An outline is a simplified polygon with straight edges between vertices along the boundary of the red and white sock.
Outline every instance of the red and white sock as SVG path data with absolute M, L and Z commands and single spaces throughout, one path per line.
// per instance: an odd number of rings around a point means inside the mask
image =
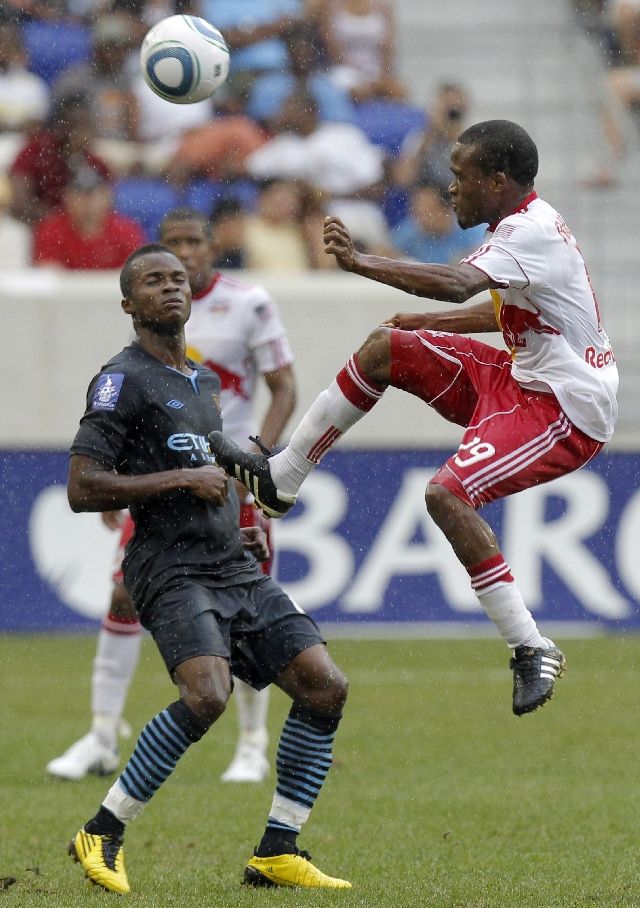
M 296 494 L 306 477 L 341 436 L 371 410 L 384 393 L 385 387 L 373 383 L 365 377 L 358 365 L 357 354 L 354 354 L 329 387 L 319 394 L 294 431 L 286 448 L 269 460 L 271 475 L 278 489 L 288 494 Z
M 98 636 L 96 654 L 93 663 L 91 703 L 93 718 L 92 729 L 106 746 L 116 750 L 118 729 L 124 708 L 129 686 L 137 668 L 143 635 L 143 630 L 137 619 L 125 619 L 109 614 L 104 620 Z
M 511 648 L 521 645 L 545 648 L 550 644 L 541 636 L 531 613 L 526 606 L 521 594 L 515 583 L 509 567 L 501 554 L 497 554 L 472 567 L 467 569 L 471 579 L 471 585 L 488 617 L 493 621 L 503 638 Z

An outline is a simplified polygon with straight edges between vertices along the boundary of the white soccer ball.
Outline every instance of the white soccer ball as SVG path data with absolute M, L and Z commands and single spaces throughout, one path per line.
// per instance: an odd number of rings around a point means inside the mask
M 189 104 L 204 100 L 213 94 L 226 80 L 229 69 L 229 50 L 224 38 L 218 29 L 202 18 L 189 15 L 176 15 L 163 19 L 151 28 L 143 40 L 140 51 L 140 63 L 145 81 L 156 94 L 172 103 Z

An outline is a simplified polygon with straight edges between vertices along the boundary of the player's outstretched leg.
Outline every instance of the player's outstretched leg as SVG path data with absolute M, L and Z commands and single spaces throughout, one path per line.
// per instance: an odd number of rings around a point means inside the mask
M 242 482 L 254 496 L 255 503 L 268 517 L 277 518 L 284 516 L 295 503 L 297 496 L 281 492 L 276 486 L 271 476 L 268 459 L 271 455 L 270 451 L 262 445 L 259 439 L 252 439 L 262 447 L 263 454 L 255 454 L 244 451 L 221 432 L 215 431 L 209 434 L 210 451 L 215 454 L 217 462 L 228 475 Z
M 263 451 L 261 455 L 244 452 L 220 432 L 214 432 L 209 435 L 210 446 L 220 465 L 230 476 L 243 482 L 253 494 L 257 505 L 270 517 L 281 517 L 291 508 L 305 479 L 342 435 L 366 415 L 383 396 L 386 384 L 381 384 L 368 374 L 373 362 L 378 368 L 387 363 L 390 355 L 389 329 L 379 328 L 371 334 L 359 352 L 353 355 L 328 388 L 319 394 L 294 430 L 287 447 L 273 456 L 257 439 L 253 439 Z
M 553 696 L 556 679 L 562 677 L 566 670 L 566 659 L 561 650 L 549 638 L 543 638 L 547 648 L 521 645 L 514 649 L 510 664 L 513 674 L 513 697 L 512 706 L 514 714 L 520 716 L 533 711 L 544 705 Z

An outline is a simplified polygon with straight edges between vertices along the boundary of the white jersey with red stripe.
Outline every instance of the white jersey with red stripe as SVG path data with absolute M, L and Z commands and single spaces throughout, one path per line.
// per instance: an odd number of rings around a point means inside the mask
M 512 352 L 512 376 L 525 388 L 552 391 L 570 420 L 590 437 L 605 443 L 612 436 L 617 415 L 618 372 L 609 340 L 602 325 L 597 301 L 585 262 L 573 235 L 558 212 L 533 191 L 514 212 L 488 229 L 483 246 L 462 261 L 478 268 L 500 286 L 491 292 L 505 342 Z
M 188 355 L 194 360 L 208 366 L 221 377 L 221 406 L 224 430 L 242 449 L 248 446 L 248 437 L 256 431 L 254 407 L 259 375 L 290 365 L 293 361 L 292 351 L 276 304 L 263 287 L 246 283 L 226 274 L 216 273 L 207 289 L 193 297 L 191 316 L 185 327 Z

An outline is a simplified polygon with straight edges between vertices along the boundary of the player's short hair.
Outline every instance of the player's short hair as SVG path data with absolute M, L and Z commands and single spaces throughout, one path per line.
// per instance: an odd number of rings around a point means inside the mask
M 150 243 L 138 248 L 131 253 L 126 260 L 120 272 L 120 287 L 123 298 L 129 298 L 133 286 L 134 276 L 134 267 L 137 260 L 143 257 L 151 254 L 164 253 L 174 254 L 167 247 L 160 243 Z
M 476 150 L 476 162 L 481 169 L 488 174 L 502 172 L 522 186 L 531 186 L 538 171 L 538 152 L 535 144 L 527 132 L 516 123 L 506 120 L 490 120 L 475 124 L 465 129 L 456 141 L 460 144 L 474 146 Z
M 205 233 L 208 239 L 212 239 L 212 231 L 208 215 L 200 210 L 185 206 L 170 210 L 162 219 L 159 230 L 159 235 L 162 237 L 164 231 L 167 226 L 174 223 L 191 222 L 201 223 L 204 227 Z

